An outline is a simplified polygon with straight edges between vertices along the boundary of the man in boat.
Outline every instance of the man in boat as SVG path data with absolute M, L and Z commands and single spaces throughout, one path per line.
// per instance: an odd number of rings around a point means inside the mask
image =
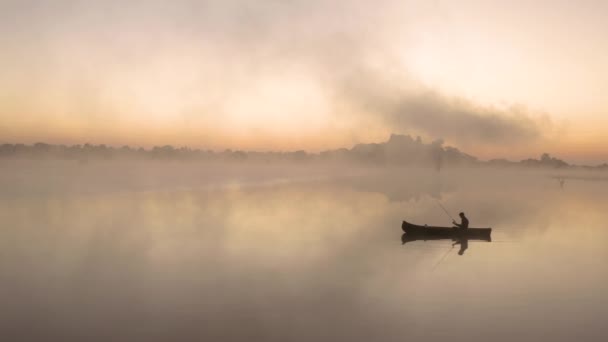
M 454 220 L 453 219 L 453 223 L 457 228 L 462 229 L 467 229 L 469 226 L 469 221 L 466 217 L 463 211 L 459 215 L 461 219 L 461 223 L 459 224 Z

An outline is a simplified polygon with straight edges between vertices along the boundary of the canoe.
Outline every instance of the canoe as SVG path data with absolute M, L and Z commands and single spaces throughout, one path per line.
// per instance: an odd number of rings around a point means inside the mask
M 491 241 L 491 234 L 492 228 L 473 228 L 461 229 L 453 227 L 440 227 L 415 225 L 403 220 L 402 229 L 407 236 L 407 241 L 422 240 L 455 239 L 463 239 L 463 238 L 475 240 Z
M 492 241 L 490 236 L 484 237 L 475 237 L 471 238 L 467 237 L 445 237 L 434 235 L 415 235 L 411 234 L 403 233 L 401 238 L 402 244 L 409 243 L 407 242 L 422 241 L 447 240 L 450 240 L 455 242 L 460 241 L 466 240 L 483 241 L 491 242 Z

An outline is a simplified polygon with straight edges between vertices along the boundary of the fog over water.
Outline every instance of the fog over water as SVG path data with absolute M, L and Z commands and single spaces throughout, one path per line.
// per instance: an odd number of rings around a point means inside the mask
M 92 162 L 4 160 L 0 162 L 0 222 L 1 331 L 8 340 L 119 341 L 445 341 L 573 341 L 604 341 L 608 299 L 606 257 L 606 183 L 569 178 L 561 189 L 553 171 L 524 171 L 483 168 L 449 168 L 438 173 L 429 168 L 373 168 L 339 166 L 261 165 L 208 163 L 96 161 Z M 401 222 L 449 226 L 451 221 L 438 205 L 439 202 L 453 215 L 465 211 L 473 227 L 493 227 L 492 242 L 472 242 L 461 257 L 451 241 L 416 241 L 401 245 Z
M 607 341 L 608 293 L 607 281 L 608 113 L 608 39 L 608 1 L 537 1 L 305 0 L 273 1 L 229 0 L 0 0 L 0 342 L 59 341 L 66 342 L 255 341 L 271 342 L 350 341 L 582 342 Z M 428 229 L 418 226 L 447 227 L 464 211 L 475 230 Z

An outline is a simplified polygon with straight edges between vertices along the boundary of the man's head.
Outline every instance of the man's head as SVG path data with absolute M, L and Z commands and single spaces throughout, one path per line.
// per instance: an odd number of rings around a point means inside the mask
M 465 217 L 465 216 L 464 212 L 460 212 L 459 215 L 461 218 Z

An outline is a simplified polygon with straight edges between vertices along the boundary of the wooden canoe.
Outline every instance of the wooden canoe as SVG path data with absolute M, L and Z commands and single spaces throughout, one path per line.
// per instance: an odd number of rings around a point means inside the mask
M 402 229 L 408 236 L 408 241 L 421 240 L 455 239 L 463 239 L 463 238 L 475 240 L 491 241 L 491 234 L 492 228 L 472 228 L 462 229 L 454 227 L 449 227 L 423 226 L 412 224 L 404 220 L 402 224 Z

